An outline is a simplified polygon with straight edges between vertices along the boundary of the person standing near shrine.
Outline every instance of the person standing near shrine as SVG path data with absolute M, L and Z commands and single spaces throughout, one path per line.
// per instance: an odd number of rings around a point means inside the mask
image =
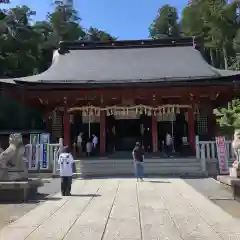
M 92 150 L 92 142 L 90 138 L 89 139 L 86 144 L 86 152 L 88 157 L 91 156 Z
M 58 161 L 59 166 L 60 164 L 60 170 L 61 184 L 61 188 L 62 196 L 70 196 L 71 194 L 71 189 L 73 172 L 73 168 L 74 160 L 72 154 L 68 152 L 68 147 L 64 147 L 61 154 L 60 155 Z
M 98 138 L 94 133 L 92 136 L 92 145 L 93 149 L 92 150 L 94 154 L 96 153 L 98 142 Z
M 165 139 L 166 151 L 167 156 L 169 157 L 172 149 L 173 139 L 172 141 L 172 136 L 167 132 Z
M 141 142 L 136 142 L 136 144 L 133 150 L 132 154 L 134 162 L 134 165 L 135 175 L 137 179 L 138 182 L 139 178 L 142 182 L 143 181 L 144 169 L 143 163 L 144 159 L 144 152 L 143 148 L 140 143 Z
M 77 148 L 78 154 L 81 154 L 83 149 L 82 147 L 83 147 L 82 143 L 83 145 L 83 134 L 81 131 L 77 137 Z

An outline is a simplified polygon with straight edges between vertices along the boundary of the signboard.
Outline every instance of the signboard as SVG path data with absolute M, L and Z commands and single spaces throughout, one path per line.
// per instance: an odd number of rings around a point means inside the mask
M 39 134 L 30 134 L 30 144 L 31 144 L 35 145 L 40 143 L 40 138 Z
M 50 142 L 50 134 L 48 133 L 43 133 L 41 134 L 40 135 L 40 144 L 49 144 Z
M 40 167 L 41 170 L 45 170 L 49 169 L 49 159 L 50 161 L 49 150 L 50 134 L 46 133 L 44 133 L 40 135 L 41 152 L 41 156 Z
M 26 146 L 25 150 L 26 154 L 26 157 L 28 161 L 28 169 L 31 170 L 38 170 L 39 159 L 40 157 L 38 149 L 39 147 L 39 134 L 30 134 L 30 144 Z
M 229 169 L 227 155 L 226 147 L 225 142 L 225 137 L 219 136 L 220 137 L 216 137 L 217 154 L 218 157 L 219 167 L 220 174 L 227 174 L 229 173 Z

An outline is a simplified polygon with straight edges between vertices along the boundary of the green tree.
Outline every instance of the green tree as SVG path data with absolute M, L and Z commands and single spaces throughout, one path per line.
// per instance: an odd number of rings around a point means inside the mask
M 231 59 L 235 54 L 233 48 L 233 40 L 235 36 L 236 32 L 239 27 L 237 19 L 238 18 L 236 9 L 238 4 L 234 3 L 230 3 L 226 0 L 192 0 L 188 5 L 182 12 L 182 20 L 181 22 L 184 34 L 189 35 L 199 36 L 203 38 L 205 47 L 210 54 L 211 58 L 211 62 L 213 65 L 227 69 L 231 61 Z
M 200 10 L 199 4 L 195 3 L 189 3 L 183 10 L 182 12 L 181 23 L 182 30 L 186 36 L 190 36 L 201 37 L 205 39 L 209 29 L 206 26 L 203 19 L 202 14 Z
M 48 20 L 52 28 L 52 40 L 55 41 L 56 46 L 60 42 L 58 41 L 63 41 L 65 40 L 70 41 L 82 39 L 85 37 L 85 33 L 83 29 L 80 24 L 81 19 L 78 15 L 78 13 L 76 10 L 65 5 L 60 2 L 58 2 L 55 9 L 53 13 L 49 13 L 48 16 Z
M 158 12 L 157 16 L 149 28 L 149 33 L 151 38 L 154 39 L 162 38 L 167 37 L 179 37 L 180 35 L 180 30 L 178 22 L 178 16 L 177 9 L 167 4 L 166 4 L 158 10 Z
M 211 39 L 211 42 L 215 45 L 217 50 L 222 54 L 222 58 L 224 63 L 224 68 L 227 69 L 229 65 L 229 59 L 231 58 L 233 51 L 233 40 L 236 34 L 238 28 L 236 10 L 236 4 L 234 3 L 229 4 L 227 0 L 215 1 L 217 0 L 210 0 L 206 2 L 206 6 L 204 9 L 204 18 L 206 22 L 210 29 L 209 31 L 209 35 Z
M 37 40 L 37 36 L 34 31 L 30 23 L 32 17 L 35 13 L 30 9 L 26 6 L 17 7 L 6 10 L 2 10 L 0 15 L 1 19 L 1 33 L 0 40 L 1 44 L 0 48 L 1 54 L 0 64 L 2 69 L 1 73 L 1 77 L 18 77 L 25 76 L 33 74 L 37 66 L 37 59 L 36 57 L 39 53 L 38 45 L 36 44 Z
M 102 30 L 96 29 L 98 28 L 90 27 L 87 31 L 86 35 L 86 39 L 90 40 L 91 41 L 110 41 L 117 40 L 117 38 L 112 36 L 108 33 Z
M 81 20 L 76 10 L 64 5 L 61 1 L 56 2 L 56 7 L 52 13 L 48 13 L 46 21 L 39 21 L 35 23 L 33 27 L 39 38 L 38 43 L 41 52 L 38 63 L 38 72 L 41 72 L 47 69 L 51 64 L 52 60 L 52 56 L 53 50 L 58 48 L 58 43 L 61 41 L 71 41 L 83 39 L 85 38 L 86 34 L 80 24 Z
M 233 47 L 235 51 L 235 55 L 236 56 L 232 57 L 232 63 L 230 68 L 233 70 L 240 70 L 240 29 L 238 29 L 233 42 Z M 238 23 L 240 22 L 239 15 L 238 17 Z M 239 11 L 238 12 L 239 14 Z
M 235 99 L 230 102 L 229 102 L 227 107 L 225 108 L 223 108 L 215 109 L 214 114 L 215 114 L 217 119 L 217 123 L 222 127 L 226 127 L 231 129 L 233 130 L 239 128 L 240 128 L 240 99 Z

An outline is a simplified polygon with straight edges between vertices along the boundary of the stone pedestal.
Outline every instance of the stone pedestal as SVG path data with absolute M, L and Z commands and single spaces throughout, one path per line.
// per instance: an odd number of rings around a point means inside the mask
M 34 179 L 36 180 L 18 181 L 5 181 L 1 182 L 0 180 L 0 202 L 2 201 L 19 202 L 26 201 L 32 194 L 36 194 L 39 187 L 43 185 L 43 182 L 40 180 L 38 179 Z
M 232 191 L 232 192 L 234 199 L 240 201 L 240 178 L 233 177 L 229 176 L 225 176 L 221 175 L 217 177 L 217 180 L 225 186 L 228 187 L 229 190 Z
M 28 178 L 28 173 L 27 168 L 18 169 L 14 168 L 10 168 L 9 170 L 8 168 L 8 172 L 10 180 L 14 181 L 17 180 L 27 180 Z
M 10 167 L 10 169 L 6 168 L 0 168 L 0 177 L 1 175 L 0 181 L 20 181 L 27 180 L 28 178 L 28 173 L 24 170 L 11 169 Z
M 229 173 L 230 177 L 235 178 L 239 178 L 240 176 L 240 170 L 236 169 L 238 168 L 233 168 L 233 167 L 229 169 Z

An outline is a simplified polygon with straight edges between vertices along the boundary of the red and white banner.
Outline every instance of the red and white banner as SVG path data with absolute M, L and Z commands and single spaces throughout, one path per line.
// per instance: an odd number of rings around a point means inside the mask
M 219 168 L 220 174 L 228 174 L 229 172 L 229 163 L 227 154 L 225 141 L 225 137 L 221 136 L 217 136 L 219 137 L 216 137 L 217 154 L 219 164 Z

